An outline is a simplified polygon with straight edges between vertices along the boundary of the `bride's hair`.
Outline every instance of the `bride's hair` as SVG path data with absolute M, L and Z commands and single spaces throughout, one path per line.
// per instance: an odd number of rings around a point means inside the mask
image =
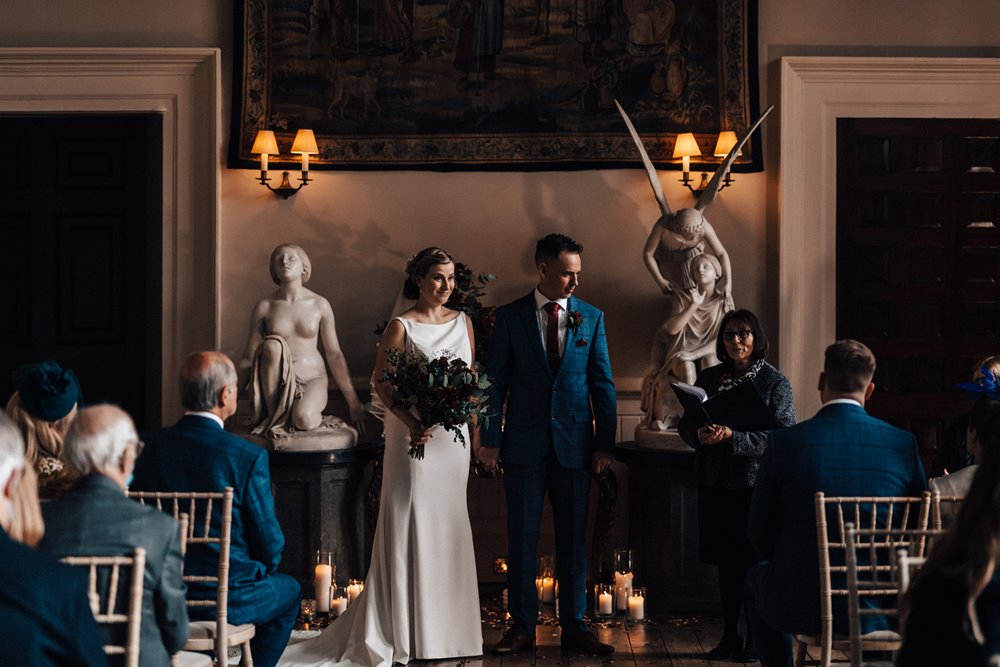
M 445 264 L 454 262 L 449 253 L 438 247 L 429 247 L 420 251 L 407 262 L 406 269 L 407 277 L 403 286 L 403 296 L 408 299 L 415 300 L 419 298 L 419 289 L 415 280 L 416 276 L 426 276 L 431 267 L 438 264 Z

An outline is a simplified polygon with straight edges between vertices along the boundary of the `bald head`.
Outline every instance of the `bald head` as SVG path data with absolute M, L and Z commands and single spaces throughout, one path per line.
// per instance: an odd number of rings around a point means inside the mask
M 78 413 L 67 434 L 64 447 L 64 455 L 69 466 L 82 476 L 97 473 L 111 477 L 122 484 L 126 475 L 131 473 L 131 466 L 134 462 L 138 437 L 133 421 L 127 413 L 117 406 L 104 404 L 85 408 Z
M 190 355 L 182 368 L 181 381 L 181 395 L 183 407 L 190 411 L 214 412 L 224 409 L 228 410 L 223 394 L 227 388 L 235 395 L 237 380 L 235 368 L 228 356 L 220 352 L 212 351 L 204 351 Z M 228 417 L 231 412 L 222 417 Z

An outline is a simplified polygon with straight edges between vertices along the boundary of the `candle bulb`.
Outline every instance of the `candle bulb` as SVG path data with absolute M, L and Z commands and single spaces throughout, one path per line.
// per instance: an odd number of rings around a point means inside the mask
M 682 157 L 682 169 L 684 177 L 687 177 L 690 171 L 690 156 L 686 155 Z
M 269 167 L 269 157 L 267 153 L 261 153 L 261 167 L 262 177 L 266 177 L 266 173 Z

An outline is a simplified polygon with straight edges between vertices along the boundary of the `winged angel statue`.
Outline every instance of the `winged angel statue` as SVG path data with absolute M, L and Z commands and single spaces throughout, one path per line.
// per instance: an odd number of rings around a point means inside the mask
M 721 187 L 723 178 L 742 147 L 771 111 L 772 106 L 748 129 L 721 163 L 693 208 L 683 208 L 674 213 L 667 202 L 656 171 L 628 115 L 616 100 L 617 106 L 639 151 L 661 214 L 651 231 L 644 247 L 644 263 L 659 288 L 670 298 L 671 304 L 668 318 L 654 336 L 651 352 L 651 363 L 643 382 L 641 407 L 645 415 L 639 428 L 654 431 L 665 431 L 676 426 L 683 412 L 669 385 L 674 382 L 694 383 L 698 370 L 718 363 L 715 345 L 722 317 L 734 307 L 732 296 L 732 270 L 730 260 L 713 227 L 703 214 L 715 199 Z

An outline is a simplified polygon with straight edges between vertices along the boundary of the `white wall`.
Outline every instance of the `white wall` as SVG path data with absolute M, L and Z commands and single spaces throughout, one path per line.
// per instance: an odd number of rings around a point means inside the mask
M 529 259 L 534 240 L 548 231 L 561 231 L 577 237 L 586 247 L 580 296 L 607 311 L 613 367 L 623 389 L 635 389 L 645 366 L 650 338 L 667 306 L 641 265 L 641 248 L 657 212 L 642 170 L 524 173 L 314 172 L 315 182 L 288 202 L 276 199 L 254 182 L 255 171 L 222 171 L 221 341 L 223 349 L 237 356 L 242 350 L 249 311 L 254 301 L 271 289 L 265 262 L 274 244 L 298 242 L 310 253 L 315 270 L 311 287 L 329 298 L 338 317 L 338 330 L 353 373 L 359 380 L 368 374 L 373 358 L 373 327 L 385 318 L 400 286 L 405 258 L 425 245 L 441 244 L 476 270 L 500 275 L 487 300 L 504 301 L 526 292 L 533 285 Z M 778 101 L 777 60 L 784 55 L 1000 55 L 1000 4 L 992 0 L 887 0 L 881 3 L 819 0 L 760 0 L 759 43 L 762 106 Z M 0 44 L 8 46 L 216 46 L 223 49 L 224 134 L 228 135 L 233 1 L 179 0 L 167 3 L 160 0 L 6 0 L 0 4 Z M 723 193 L 708 214 L 733 259 L 736 304 L 760 312 L 769 331 L 777 330 L 776 213 L 779 115 L 772 116 L 765 125 L 766 173 L 737 176 L 737 184 Z M 693 201 L 669 171 L 662 179 L 674 208 Z

